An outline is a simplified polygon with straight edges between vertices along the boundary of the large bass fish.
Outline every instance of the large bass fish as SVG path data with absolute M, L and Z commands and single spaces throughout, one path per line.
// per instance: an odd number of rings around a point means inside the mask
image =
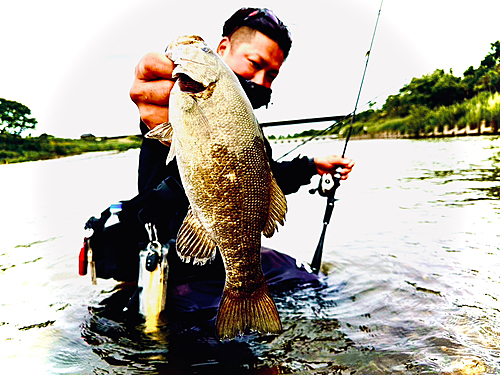
M 254 115 L 252 107 L 237 78 L 228 65 L 197 36 L 182 36 L 172 43 L 167 50 L 167 56 L 176 64 L 172 75 L 177 79 L 170 95 L 169 123 L 157 126 L 147 136 L 172 143 L 167 163 L 175 156 L 184 188 L 191 206 L 177 237 L 177 252 L 183 261 L 203 264 L 214 258 L 218 247 L 223 259 L 226 273 L 225 285 L 217 316 L 217 333 L 220 338 L 231 338 L 249 331 L 256 331 L 264 333 L 277 333 L 281 331 L 281 322 L 275 305 L 269 293 L 261 267 L 261 233 L 270 238 L 277 228 L 277 223 L 283 224 L 287 208 L 286 201 L 271 172 L 261 129 Z

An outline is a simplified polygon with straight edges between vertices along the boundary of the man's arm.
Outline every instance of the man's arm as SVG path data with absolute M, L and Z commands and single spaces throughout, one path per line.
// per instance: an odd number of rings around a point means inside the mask
M 290 194 L 298 191 L 301 186 L 309 184 L 313 176 L 317 174 L 321 175 L 327 173 L 334 174 L 338 167 L 342 180 L 346 180 L 354 165 L 354 161 L 350 159 L 344 158 L 334 155 L 323 157 L 307 158 L 309 157 L 297 157 L 290 161 L 277 162 L 273 160 L 271 146 L 266 139 L 266 149 L 274 176 L 279 186 L 285 194 Z

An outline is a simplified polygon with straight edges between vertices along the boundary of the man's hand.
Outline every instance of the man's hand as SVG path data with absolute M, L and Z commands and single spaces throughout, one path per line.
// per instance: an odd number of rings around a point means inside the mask
M 314 160 L 318 173 L 321 175 L 328 173 L 333 175 L 337 170 L 337 168 L 340 168 L 339 171 L 342 180 L 346 180 L 353 167 L 355 163 L 352 159 L 345 158 L 335 155 L 332 155 L 324 157 L 315 157 Z
M 135 79 L 130 91 L 130 96 L 132 100 L 138 107 L 142 121 L 151 129 L 169 120 L 168 112 L 169 96 L 175 80 L 172 79 L 172 73 L 174 66 L 172 61 L 162 54 L 153 52 L 144 56 L 140 61 L 135 70 Z

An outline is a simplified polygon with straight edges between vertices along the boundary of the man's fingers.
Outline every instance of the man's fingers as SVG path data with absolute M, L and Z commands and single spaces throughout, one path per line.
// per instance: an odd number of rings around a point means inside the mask
M 347 179 L 351 170 L 350 168 L 341 168 L 343 169 L 338 169 L 339 174 L 340 172 L 341 178 L 343 180 Z
M 132 100 L 137 106 L 139 110 L 141 118 L 146 125 L 151 129 L 160 124 L 168 121 L 168 109 L 170 93 L 175 82 L 172 78 L 172 74 L 174 67 L 173 62 L 164 55 L 156 52 L 151 52 L 143 57 L 135 69 L 135 78 L 129 93 Z
M 173 62 L 164 55 L 160 53 L 156 52 L 151 52 L 144 56 L 139 63 L 136 68 L 136 78 L 140 80 L 151 81 L 159 79 L 163 79 L 172 80 L 172 72 L 174 68 Z
M 140 103 L 160 105 L 161 106 L 168 106 L 169 95 L 172 88 L 174 84 L 174 81 L 166 80 L 159 81 L 141 82 L 137 82 L 137 79 L 130 91 L 130 96 L 133 102 L 139 105 Z
M 344 159 L 347 163 L 345 164 L 347 168 L 348 168 L 352 169 L 355 163 L 354 160 L 350 159 Z

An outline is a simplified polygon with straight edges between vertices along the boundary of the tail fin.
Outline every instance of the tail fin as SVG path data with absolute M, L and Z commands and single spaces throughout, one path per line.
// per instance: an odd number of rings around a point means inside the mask
M 249 330 L 264 333 L 279 333 L 282 329 L 281 323 L 277 309 L 270 295 L 266 284 L 265 283 L 249 297 L 236 297 L 229 291 L 225 289 L 222 296 L 217 317 L 217 334 L 220 339 L 230 339 L 245 334 Z

